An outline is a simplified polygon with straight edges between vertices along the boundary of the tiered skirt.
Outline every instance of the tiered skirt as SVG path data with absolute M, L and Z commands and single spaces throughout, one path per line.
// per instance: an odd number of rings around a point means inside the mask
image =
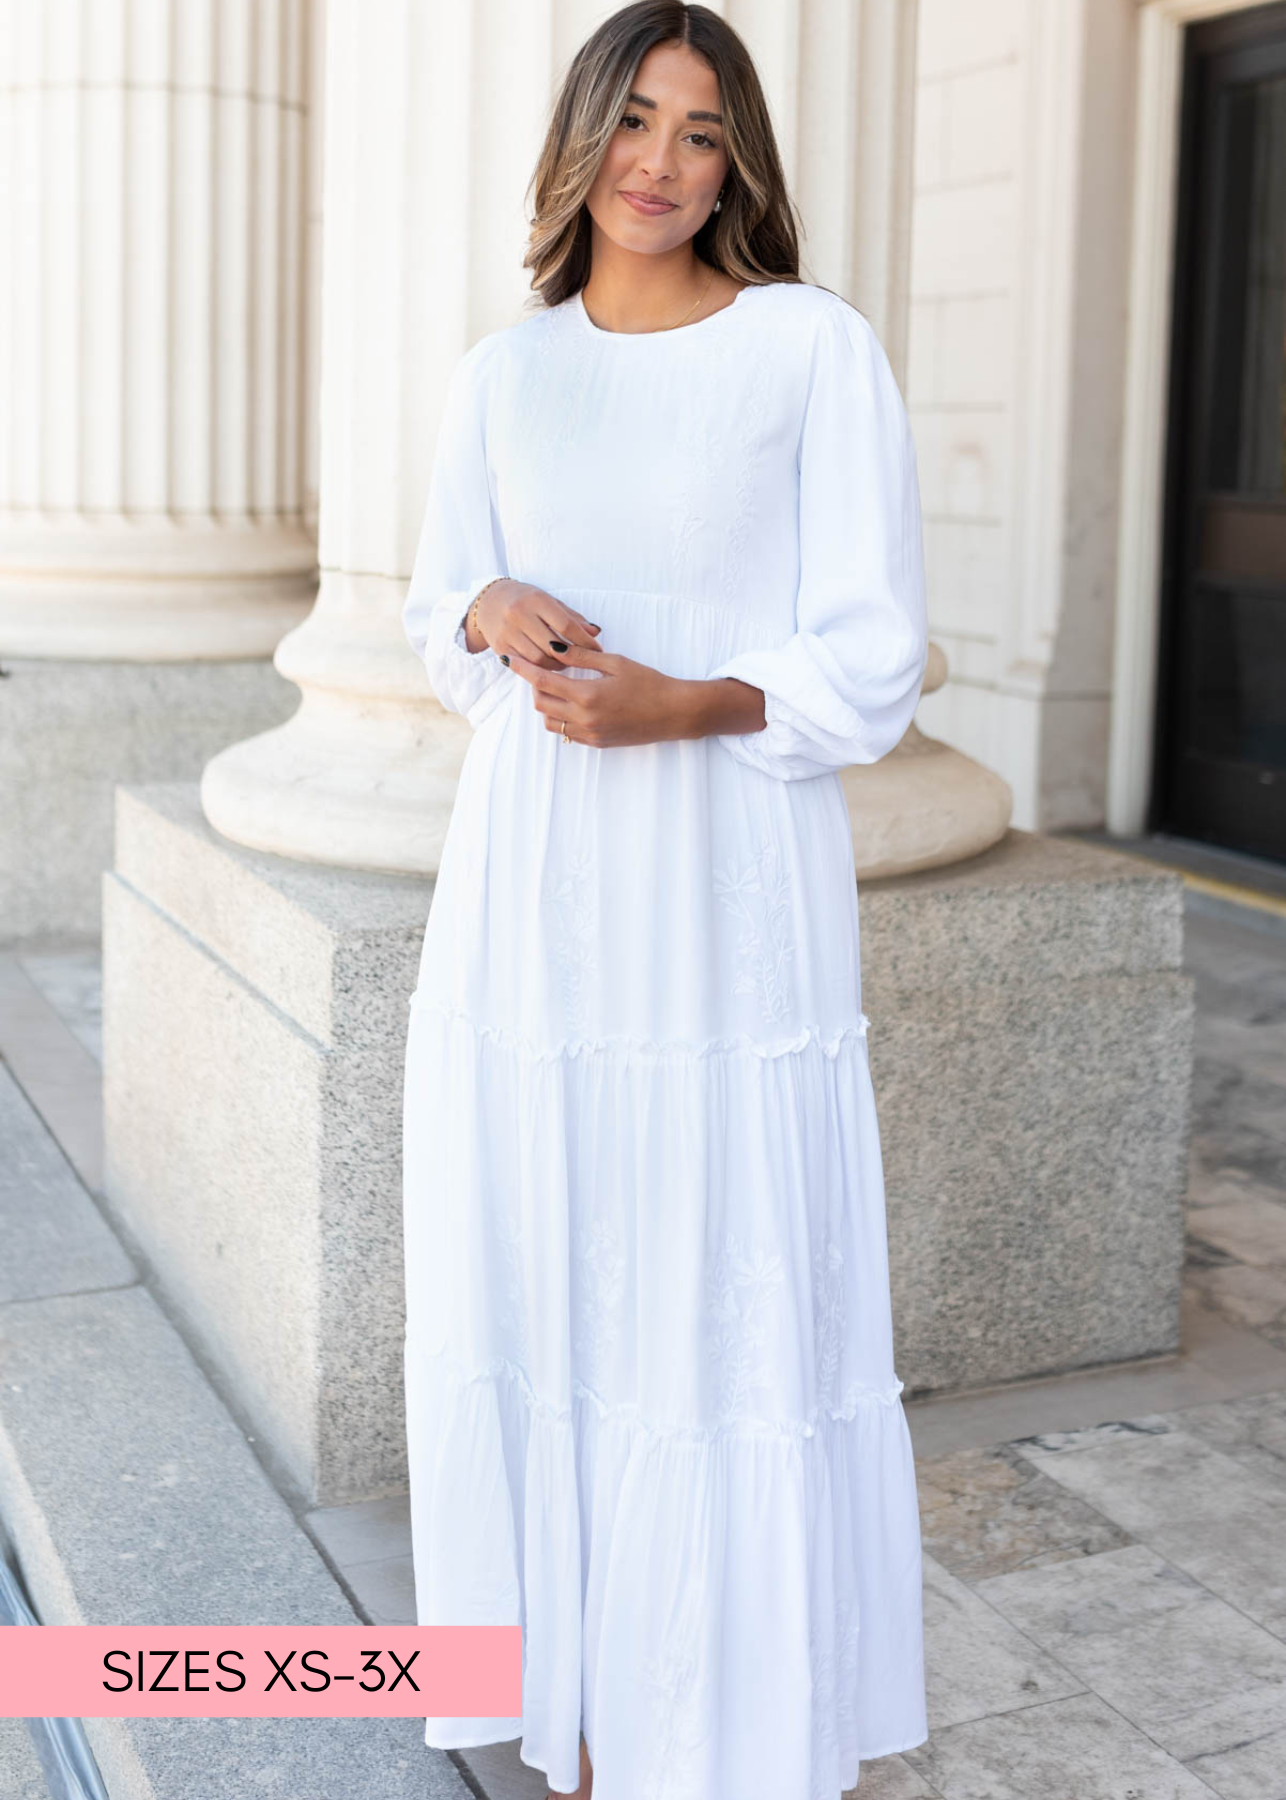
M 832 1036 L 671 1048 L 624 1042 L 545 1049 L 418 994 L 412 998 L 407 1069 L 408 1118 L 431 1096 L 438 1129 L 407 1132 L 408 1324 L 406 1374 L 417 1606 L 421 1624 L 514 1624 L 523 1627 L 524 1709 L 519 1718 L 428 1718 L 425 1741 L 442 1748 L 520 1739 L 520 1755 L 563 1793 L 577 1789 L 582 1730 L 594 1765 L 596 1800 L 745 1800 L 752 1796 L 833 1800 L 858 1781 L 860 1762 L 925 1741 L 920 1545 L 910 1438 L 892 1362 L 882 1180 L 864 1017 Z
M 421 1623 L 522 1626 L 522 1717 L 426 1720 L 426 1742 L 444 1748 L 512 1740 L 558 1792 L 576 1791 L 582 1730 L 595 1768 L 595 1800 L 839 1800 L 865 1760 L 925 1741 L 920 1541 L 911 1445 L 893 1358 L 882 1159 L 860 994 L 857 899 L 849 818 L 837 775 L 785 781 L 746 766 L 709 737 L 602 750 L 558 738 L 517 677 L 473 732 L 459 780 L 409 1011 L 405 1095 L 406 1392 L 418 1619 Z M 697 675 L 757 639 L 737 614 L 649 593 L 571 592 L 614 649 L 678 676 Z

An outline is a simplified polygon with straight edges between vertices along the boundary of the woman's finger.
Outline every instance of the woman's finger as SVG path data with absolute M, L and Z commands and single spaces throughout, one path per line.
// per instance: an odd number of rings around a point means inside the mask
M 597 649 L 597 636 L 583 616 L 560 604 L 540 608 L 540 617 L 548 632 L 547 642 L 550 648 L 560 643 L 575 645 L 589 649 Z
M 583 646 L 572 644 L 564 651 L 554 653 L 558 666 L 587 668 L 599 673 L 622 674 L 631 665 L 630 660 L 617 653 L 606 651 L 597 645 Z
M 553 669 L 560 667 L 550 649 L 547 637 L 542 642 L 542 628 L 528 619 L 519 618 L 509 622 L 505 631 L 498 636 L 497 647 L 501 653 L 516 654 L 544 669 Z
M 559 671 L 556 664 L 546 668 L 534 659 L 515 651 L 509 653 L 509 666 L 533 686 L 537 705 L 575 709 L 580 703 L 580 689 L 583 685 L 577 678 Z
M 500 650 L 501 657 L 513 671 L 524 679 L 534 683 L 537 678 L 545 674 L 546 670 L 533 659 L 515 650 Z

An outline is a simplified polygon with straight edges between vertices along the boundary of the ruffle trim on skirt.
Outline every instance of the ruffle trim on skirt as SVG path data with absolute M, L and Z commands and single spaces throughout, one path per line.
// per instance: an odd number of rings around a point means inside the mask
M 788 1036 L 764 1038 L 745 1033 L 696 1041 L 668 1040 L 662 1042 L 626 1035 L 598 1038 L 571 1036 L 544 1045 L 511 1026 L 479 1024 L 471 1013 L 418 991 L 407 997 L 410 1009 L 467 1029 L 481 1044 L 496 1044 L 536 1062 L 556 1062 L 604 1053 L 628 1054 L 631 1059 L 673 1062 L 742 1054 L 765 1060 L 799 1053 L 815 1046 L 832 1061 L 853 1041 L 868 1036 L 869 1018 L 863 1011 L 854 1022 L 831 1032 L 810 1025 Z
M 546 1773 L 555 1792 L 576 1790 L 582 1729 L 594 1763 L 596 1800 L 742 1800 L 759 1795 L 834 1800 L 858 1782 L 860 1763 L 926 1741 L 921 1623 L 921 1556 L 911 1442 L 897 1387 L 850 1389 L 842 1405 L 797 1423 L 738 1418 L 703 1428 L 648 1421 L 577 1384 L 566 1406 L 540 1400 L 522 1368 L 502 1358 L 471 1375 L 409 1336 L 406 1374 L 418 1617 L 421 1624 L 519 1625 L 523 1630 L 524 1708 L 520 1718 L 427 1718 L 425 1742 L 445 1749 L 521 1738 L 521 1759 Z
M 609 1403 L 594 1389 L 575 1377 L 569 1383 L 574 1403 L 560 1407 L 538 1396 L 525 1370 L 508 1358 L 499 1355 L 471 1374 L 464 1373 L 443 1348 L 435 1353 L 458 1386 L 465 1387 L 500 1377 L 515 1383 L 530 1411 L 554 1421 L 572 1421 L 577 1400 L 590 1403 L 601 1419 L 628 1422 L 640 1440 L 668 1437 L 711 1439 L 731 1433 L 785 1438 L 814 1436 L 822 1420 L 841 1421 L 854 1419 L 860 1406 L 871 1404 L 890 1406 L 898 1404 L 905 1383 L 898 1379 L 885 1388 L 857 1382 L 849 1384 L 838 1406 L 815 1407 L 807 1418 L 781 1420 L 744 1416 L 707 1423 L 643 1419 L 636 1403 Z

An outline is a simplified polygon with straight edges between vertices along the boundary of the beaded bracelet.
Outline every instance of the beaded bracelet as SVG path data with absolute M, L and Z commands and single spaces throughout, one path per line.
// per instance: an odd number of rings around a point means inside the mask
M 478 592 L 469 611 L 469 617 L 475 630 L 479 635 L 483 635 L 479 624 L 477 611 L 479 600 L 489 587 L 499 581 L 508 578 L 503 576 L 494 578 L 486 583 Z

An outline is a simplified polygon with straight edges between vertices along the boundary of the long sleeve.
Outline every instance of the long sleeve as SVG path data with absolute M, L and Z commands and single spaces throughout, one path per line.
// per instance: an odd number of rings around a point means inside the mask
M 753 733 L 720 735 L 718 739 L 739 760 L 785 780 L 879 760 L 898 743 L 912 720 L 921 690 L 928 647 L 920 509 L 914 445 L 901 395 L 876 334 L 858 310 L 841 301 L 828 310 L 818 325 L 799 447 L 799 573 L 795 634 L 777 648 L 744 652 L 711 671 L 711 677 L 733 676 L 764 691 L 766 725 Z
M 425 665 L 433 691 L 444 708 L 466 716 L 475 728 L 502 696 L 505 684 L 517 678 L 489 646 L 474 654 L 466 646 L 463 620 L 478 590 L 507 571 L 503 539 L 492 501 L 485 445 L 486 365 L 493 338 L 482 338 L 460 359 L 449 381 L 437 440 L 430 487 L 412 572 L 402 611 L 403 627 L 410 644 Z

